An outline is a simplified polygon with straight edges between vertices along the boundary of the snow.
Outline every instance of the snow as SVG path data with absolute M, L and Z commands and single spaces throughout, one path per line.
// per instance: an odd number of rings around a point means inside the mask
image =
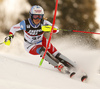
M 23 48 L 22 42 L 20 40 L 19 42 L 17 41 L 16 45 L 15 44 L 14 40 L 17 40 L 17 38 L 18 37 L 15 37 L 11 45 L 12 46 L 6 47 L 5 45 L 1 45 L 2 48 L 3 46 L 3 50 L 0 51 L 0 88 L 3 89 L 67 89 L 99 89 L 100 85 L 100 76 L 99 72 L 100 60 L 100 55 L 99 57 L 100 50 L 98 50 L 92 49 L 87 46 L 83 45 L 79 46 L 75 40 L 70 40 L 70 37 L 67 37 L 66 39 L 63 37 L 59 39 L 56 39 L 52 40 L 52 42 L 61 53 L 65 55 L 73 61 L 74 61 L 82 68 L 86 71 L 89 77 L 86 83 L 84 83 L 76 79 L 73 79 L 69 78 L 69 75 L 60 73 L 60 72 L 46 61 L 44 61 L 42 66 L 40 67 L 39 68 L 39 63 L 41 59 L 39 56 L 34 56 L 27 53 Z M 20 43 L 20 51 L 17 46 L 17 44 L 18 43 Z M 9 51 L 5 49 L 11 49 L 10 50 L 9 54 L 8 52 Z M 14 50 L 12 49 L 11 48 L 11 47 L 15 49 Z M 57 42 L 58 43 L 60 44 L 58 46 Z M 58 42 L 60 42 L 61 40 L 61 43 Z M 19 55 L 18 53 L 19 51 Z

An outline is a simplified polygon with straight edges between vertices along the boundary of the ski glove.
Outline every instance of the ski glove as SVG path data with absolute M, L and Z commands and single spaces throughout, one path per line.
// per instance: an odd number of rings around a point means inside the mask
M 4 40 L 5 45 L 8 45 L 9 46 L 11 42 L 13 37 L 14 37 L 11 33 L 9 36 L 5 38 L 5 42 Z

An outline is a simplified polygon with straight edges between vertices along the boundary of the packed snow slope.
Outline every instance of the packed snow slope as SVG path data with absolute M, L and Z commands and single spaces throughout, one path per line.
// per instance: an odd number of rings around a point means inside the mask
M 24 49 L 23 43 L 23 39 L 21 35 L 16 34 L 15 38 L 13 40 L 11 45 L 9 46 L 3 45 L 5 44 L 0 45 L 0 50 L 1 48 L 0 55 L 0 89 L 100 89 L 100 76 L 99 72 L 100 58 L 100 50 L 93 49 L 88 46 L 90 45 L 86 46 L 85 44 L 81 44 L 77 42 L 74 38 L 73 40 L 68 37 L 66 39 L 63 37 L 59 39 L 56 39 L 52 40 L 53 45 L 63 54 L 69 58 L 73 61 L 77 63 L 80 67 L 86 71 L 89 77 L 87 83 L 80 82 L 79 80 L 75 79 L 71 79 L 67 74 L 63 74 L 61 73 L 55 68 L 46 61 L 44 61 L 42 66 L 39 69 L 39 63 L 41 59 L 39 56 L 34 56 L 27 53 Z M 4 37 L 3 33 L 2 36 L 3 37 Z M 2 41 L 1 39 L 0 41 Z

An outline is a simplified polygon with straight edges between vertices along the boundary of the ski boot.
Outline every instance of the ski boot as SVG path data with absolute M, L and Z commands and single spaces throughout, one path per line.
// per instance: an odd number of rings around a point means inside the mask
M 53 65 L 53 66 L 59 70 L 60 72 L 65 73 L 69 73 L 68 70 L 68 68 L 56 58 L 47 51 L 46 55 L 45 56 L 45 60 L 49 62 L 49 64 Z M 44 53 L 45 50 L 43 46 L 40 51 L 40 56 L 42 57 Z
M 65 65 L 68 69 L 70 73 L 68 74 L 70 74 L 70 78 L 71 78 L 75 75 L 81 76 L 80 77 L 82 82 L 86 80 L 88 78 L 87 74 L 83 71 L 81 71 L 83 70 L 79 68 L 76 64 L 66 57 L 60 53 L 59 53 L 54 57 L 59 60 L 59 63 L 60 61 L 63 65 L 64 63 L 64 67 Z M 79 73 L 79 74 L 78 75 L 78 73 Z

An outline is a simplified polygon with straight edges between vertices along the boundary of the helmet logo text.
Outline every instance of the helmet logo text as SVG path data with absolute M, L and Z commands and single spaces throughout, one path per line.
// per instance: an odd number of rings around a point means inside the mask
M 41 13 L 43 11 L 41 10 L 35 10 L 36 13 Z

